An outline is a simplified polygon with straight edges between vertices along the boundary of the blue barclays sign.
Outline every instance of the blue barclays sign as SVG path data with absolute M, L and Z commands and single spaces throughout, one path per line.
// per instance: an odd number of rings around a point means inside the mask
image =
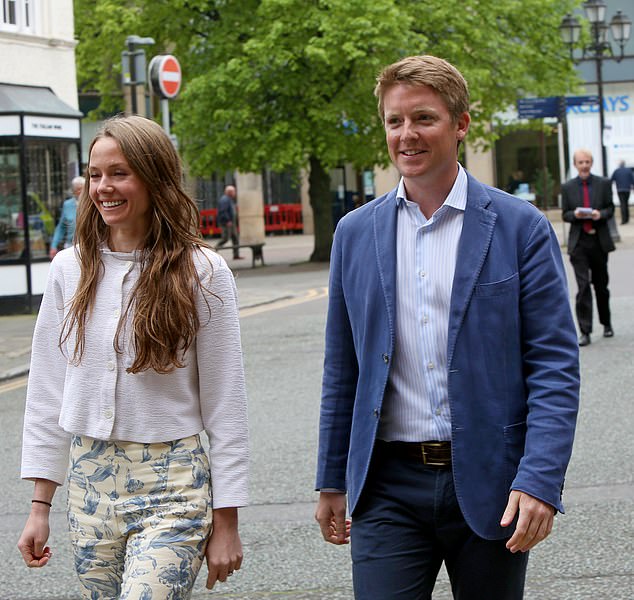
M 631 97 L 628 95 L 620 95 L 616 96 L 604 96 L 603 103 L 604 112 L 620 113 L 629 111 L 632 105 L 631 102 Z M 599 113 L 599 106 L 598 102 L 591 102 L 575 105 L 567 104 L 566 114 L 578 114 Z

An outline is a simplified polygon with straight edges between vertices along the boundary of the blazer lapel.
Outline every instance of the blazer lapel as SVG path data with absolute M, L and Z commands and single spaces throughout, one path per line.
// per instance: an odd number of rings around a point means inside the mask
M 600 199 L 601 195 L 600 184 L 600 179 L 592 174 L 591 183 L 591 193 L 590 204 L 592 209 L 596 208 L 600 209 Z
M 451 297 L 448 338 L 448 365 L 451 365 L 457 336 L 463 321 L 465 314 L 490 246 L 497 215 L 487 209 L 490 200 L 483 186 L 468 174 L 468 183 L 467 202 L 464 216 L 463 227 L 459 243 Z
M 379 203 L 374 211 L 373 228 L 377 263 L 388 313 L 391 338 L 394 339 L 395 323 L 396 266 L 397 207 L 396 200 L 396 188 L 388 194 L 383 202 Z

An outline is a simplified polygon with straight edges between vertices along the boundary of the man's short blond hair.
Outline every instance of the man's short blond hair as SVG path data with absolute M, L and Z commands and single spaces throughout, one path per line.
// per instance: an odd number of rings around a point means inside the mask
M 378 100 L 378 110 L 382 121 L 384 121 L 384 97 L 388 90 L 396 84 L 405 84 L 415 86 L 425 85 L 431 87 L 440 95 L 447 107 L 453 122 L 457 122 L 463 114 L 469 110 L 469 97 L 468 84 L 458 69 L 444 59 L 429 55 L 417 55 L 407 57 L 384 68 L 377 78 L 377 83 L 374 93 Z

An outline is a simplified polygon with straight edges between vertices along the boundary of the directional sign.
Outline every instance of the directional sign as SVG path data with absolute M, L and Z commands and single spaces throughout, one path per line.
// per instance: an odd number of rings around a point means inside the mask
M 180 65 L 177 59 L 171 55 L 161 55 L 153 58 L 150 63 L 149 68 L 149 78 L 153 92 L 163 98 L 168 99 L 172 99 L 176 97 L 180 89 L 182 80 L 182 75 Z
M 521 118 L 527 119 L 551 117 L 558 117 L 560 112 L 559 97 L 546 97 L 544 98 L 527 98 L 518 100 L 517 105 L 519 116 Z
M 599 104 L 599 95 L 586 95 L 584 96 L 576 96 L 566 97 L 566 106 L 569 107 L 578 106 L 595 105 Z

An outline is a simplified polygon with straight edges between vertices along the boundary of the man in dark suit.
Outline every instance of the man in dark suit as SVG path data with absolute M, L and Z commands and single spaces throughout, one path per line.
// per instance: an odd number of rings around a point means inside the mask
M 239 255 L 239 236 L 237 226 L 237 211 L 235 203 L 236 193 L 236 188 L 232 185 L 226 185 L 224 192 L 218 202 L 217 224 L 221 227 L 221 238 L 214 248 L 219 249 L 231 239 L 233 250 L 233 259 L 242 259 L 243 257 Z
M 463 76 L 448 62 L 432 56 L 410 56 L 386 68 L 379 77 L 376 91 L 390 157 L 402 176 L 398 187 L 350 213 L 338 222 L 332 249 L 316 487 L 320 492 L 315 516 L 326 542 L 345 545 L 351 535 L 355 598 L 359 600 L 429 599 L 441 564 L 445 562 L 455 596 L 465 600 L 518 600 L 522 597 L 529 550 L 550 534 L 555 512 L 563 510 L 561 495 L 575 429 L 579 383 L 577 342 L 558 240 L 546 217 L 528 202 L 477 182 L 456 160 L 470 123 L 468 88 Z M 346 519 L 346 502 L 352 518 L 351 529 Z
M 621 215 L 621 225 L 626 225 L 629 221 L 629 198 L 631 189 L 634 188 L 634 174 L 633 170 L 625 166 L 625 161 L 621 161 L 618 168 L 613 173 L 610 180 L 615 183 L 619 199 Z
M 599 318 L 604 328 L 603 335 L 608 338 L 614 336 L 609 305 L 608 274 L 608 253 L 615 249 L 609 230 L 608 221 L 614 214 L 611 180 L 591 174 L 593 158 L 589 150 L 577 149 L 573 156 L 573 162 L 578 171 L 578 177 L 571 179 L 562 186 L 562 208 L 563 220 L 570 223 L 568 250 L 578 286 L 575 305 L 578 324 L 580 332 L 579 345 L 585 346 L 591 343 L 593 314 L 591 284 L 594 288 Z

